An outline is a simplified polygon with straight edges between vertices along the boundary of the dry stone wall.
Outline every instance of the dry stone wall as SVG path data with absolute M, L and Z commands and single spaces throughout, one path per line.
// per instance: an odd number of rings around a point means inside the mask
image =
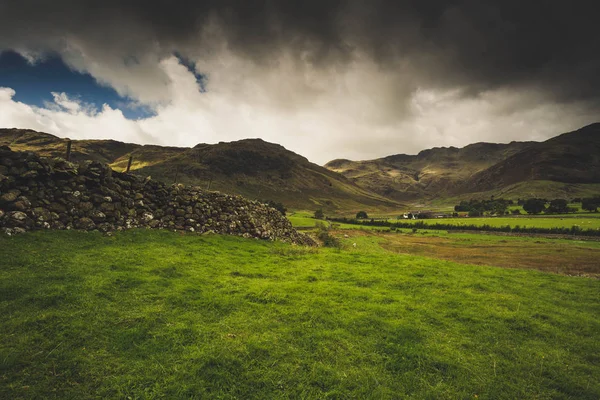
M 74 164 L 59 158 L 44 158 L 30 152 L 14 152 L 4 145 L 0 150 L 0 230 L 8 234 L 13 234 L 35 229 L 65 229 L 96 230 L 104 232 L 140 227 L 157 228 L 194 232 L 211 232 L 282 241 L 305 245 L 316 245 L 311 238 L 296 231 L 287 219 L 276 210 L 256 201 L 251 201 L 239 196 L 233 196 L 180 185 L 169 186 L 164 183 L 127 174 L 114 172 L 107 165 L 91 161 Z

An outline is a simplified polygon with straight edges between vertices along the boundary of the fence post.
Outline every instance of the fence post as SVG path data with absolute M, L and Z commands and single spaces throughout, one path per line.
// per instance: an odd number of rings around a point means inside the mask
M 128 161 L 127 167 L 125 172 L 128 173 L 130 172 L 131 165 L 132 163 L 133 157 L 131 154 Z
M 71 155 L 71 150 L 72 142 L 69 138 L 67 142 L 66 156 L 66 160 L 69 161 L 70 161 Z

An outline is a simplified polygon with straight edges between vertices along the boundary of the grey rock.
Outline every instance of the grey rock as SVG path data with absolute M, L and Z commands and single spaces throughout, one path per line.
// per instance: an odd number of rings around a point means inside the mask
M 106 214 L 99 210 L 94 210 L 89 215 L 92 220 L 96 223 L 104 222 L 106 219 Z
M 19 221 L 23 221 L 26 220 L 27 216 L 26 214 L 20 211 L 13 211 L 8 214 L 11 219 Z
M 15 210 L 24 212 L 30 209 L 31 207 L 31 202 L 26 198 L 22 196 L 20 197 L 19 197 L 18 201 L 14 202 L 12 208 Z
M 18 198 L 21 192 L 18 190 L 14 189 L 0 196 L 0 202 L 4 203 L 8 203 L 13 202 Z
M 143 222 L 148 223 L 154 219 L 154 217 L 152 213 L 148 212 L 144 212 L 143 214 L 142 212 L 142 217 L 141 217 Z
M 85 230 L 91 230 L 96 228 L 96 225 L 90 218 L 84 217 L 76 221 L 75 225 L 75 228 Z

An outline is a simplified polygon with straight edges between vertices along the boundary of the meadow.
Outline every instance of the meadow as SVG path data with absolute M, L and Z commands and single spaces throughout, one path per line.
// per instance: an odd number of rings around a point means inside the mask
M 544 215 L 534 216 L 525 215 L 500 217 L 469 217 L 447 218 L 413 219 L 394 218 L 375 215 L 372 216 L 378 220 L 383 219 L 391 224 L 398 223 L 408 223 L 410 224 L 421 223 L 429 225 L 440 224 L 450 224 L 458 227 L 469 225 L 497 227 L 501 227 L 510 226 L 512 229 L 518 226 L 522 228 L 569 228 L 576 226 L 583 230 L 588 229 L 600 229 L 600 213 L 585 213 L 583 214 L 553 215 L 549 216 Z M 316 222 L 327 223 L 327 220 L 318 220 L 313 217 L 311 213 L 302 211 L 291 213 L 288 218 L 296 228 L 314 228 Z M 346 224 L 342 223 L 341 226 L 345 229 L 356 229 L 356 224 Z M 366 225 L 362 225 L 365 230 L 373 227 Z M 353 219 L 354 215 L 349 217 Z
M 405 219 L 389 219 L 388 221 L 392 223 L 398 222 L 409 223 L 423 222 L 425 224 L 434 224 L 439 223 L 457 225 L 455 226 L 472 225 L 499 227 L 510 226 L 513 228 L 517 226 L 531 228 L 570 228 L 574 226 L 578 226 L 582 229 L 600 229 L 600 218 L 593 216 L 579 216 L 575 217 L 571 216 L 557 216 L 547 217 L 537 216 L 533 217 L 527 216 L 517 216 L 513 217 L 470 217 L 448 218 L 416 219 L 417 220 Z
M 596 399 L 600 397 L 600 280 L 531 270 L 467 264 L 432 257 L 435 253 L 401 254 L 408 242 L 426 235 L 353 231 L 341 236 L 342 248 L 309 248 L 228 236 L 183 234 L 164 231 L 136 230 L 107 235 L 68 231 L 36 232 L 0 239 L 0 398 L 14 399 L 63 398 L 208 398 L 231 399 L 299 398 L 538 399 Z M 549 242 L 594 257 L 598 243 L 521 239 L 521 251 Z M 463 248 L 499 244 L 502 238 L 461 236 Z M 452 238 L 430 234 L 431 240 Z
M 355 224 L 348 224 L 336 222 L 332 222 L 324 219 L 316 219 L 313 217 L 308 215 L 308 213 L 295 213 L 287 217 L 296 229 L 305 230 L 313 230 L 319 226 L 323 226 L 327 227 L 334 226 L 338 229 L 349 229 L 353 230 L 358 228 L 368 230 L 386 230 L 388 229 L 376 226 L 360 225 L 359 227 Z

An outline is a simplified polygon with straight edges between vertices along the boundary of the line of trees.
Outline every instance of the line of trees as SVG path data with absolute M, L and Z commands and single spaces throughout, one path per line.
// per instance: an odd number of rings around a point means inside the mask
M 332 218 L 331 221 L 348 224 L 387 227 L 391 229 L 400 229 L 398 228 L 413 229 L 444 230 L 448 231 L 455 230 L 502 232 L 513 233 L 555 234 L 590 236 L 600 236 L 600 229 L 582 229 L 578 226 L 572 226 L 571 228 L 561 227 L 546 228 L 536 227 L 522 227 L 518 225 L 512 227 L 509 225 L 503 226 L 477 225 L 473 224 L 467 225 L 457 225 L 449 223 L 428 223 L 419 221 L 414 223 L 402 222 L 395 222 L 376 220 L 361 220 L 346 218 Z
M 509 206 L 514 204 L 513 200 L 499 199 L 494 199 L 493 197 L 489 200 L 476 200 L 462 201 L 454 207 L 455 212 L 468 212 L 468 216 L 481 216 L 486 214 L 493 215 L 507 215 Z M 574 213 L 578 209 L 574 207 L 570 207 L 568 201 L 564 199 L 556 199 L 550 200 L 542 198 L 529 198 L 527 199 L 518 199 L 517 204 L 523 207 L 523 210 L 529 214 L 536 215 L 541 213 L 550 214 L 559 214 Z M 581 202 L 583 210 L 595 212 L 600 208 L 600 195 L 599 197 L 584 198 L 573 199 Z M 519 209 L 514 209 L 509 213 L 516 214 L 520 214 Z
M 506 214 L 508 207 L 515 203 L 511 200 L 501 199 L 496 199 L 492 196 L 491 200 L 478 200 L 472 199 L 468 201 L 462 201 L 454 207 L 454 212 L 468 212 L 470 216 L 481 216 L 486 212 L 493 215 L 502 215 Z

